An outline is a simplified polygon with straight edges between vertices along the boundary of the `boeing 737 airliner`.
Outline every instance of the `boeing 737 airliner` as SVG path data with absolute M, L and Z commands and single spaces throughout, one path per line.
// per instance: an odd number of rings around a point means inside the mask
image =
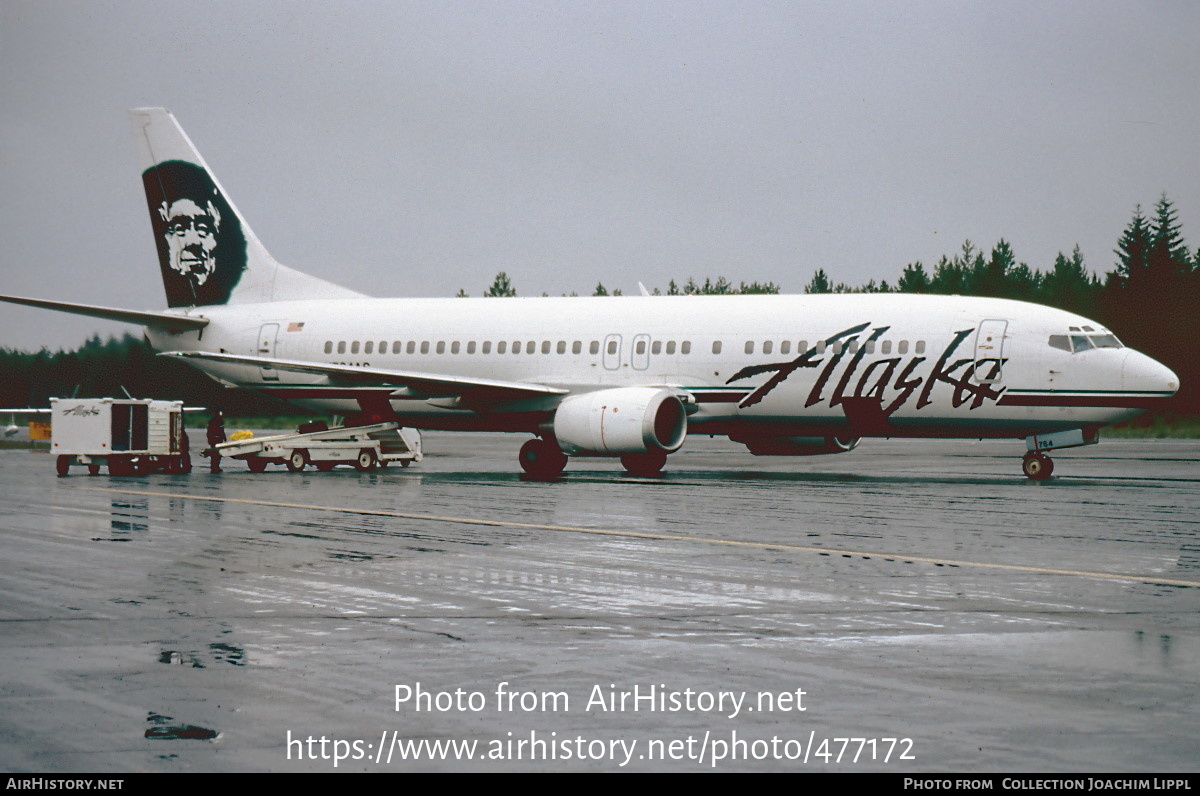
M 863 437 L 1010 438 L 1028 441 L 1022 469 L 1032 479 L 1048 478 L 1053 467 L 1046 451 L 1096 442 L 1099 427 L 1128 418 L 1179 389 L 1176 374 L 1126 346 L 1098 323 L 1064 311 L 1005 299 L 899 294 L 588 298 L 436 299 L 375 299 L 283 266 L 269 256 L 169 111 L 152 107 L 131 112 L 168 310 L 143 312 L 15 297 L 3 300 L 143 325 L 154 349 L 185 360 L 227 385 L 257 389 L 315 410 L 343 415 L 348 425 L 394 420 L 421 429 L 513 432 L 530 435 L 518 454 L 522 469 L 543 479 L 560 475 L 571 456 L 615 456 L 633 474 L 656 475 L 689 434 L 725 435 L 757 455 L 810 455 L 851 451 Z

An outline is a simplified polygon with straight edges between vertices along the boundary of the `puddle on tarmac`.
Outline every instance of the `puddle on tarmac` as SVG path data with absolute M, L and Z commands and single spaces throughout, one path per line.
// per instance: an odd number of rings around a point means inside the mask
M 187 724 L 170 724 L 174 721 L 173 717 L 149 712 L 146 720 L 153 725 L 145 731 L 145 737 L 149 739 L 166 740 L 212 740 L 218 737 L 218 731 Z

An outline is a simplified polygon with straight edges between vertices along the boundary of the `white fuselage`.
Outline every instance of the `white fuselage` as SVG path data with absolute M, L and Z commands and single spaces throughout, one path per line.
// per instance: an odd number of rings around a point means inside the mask
M 783 436 L 805 435 L 1011 437 L 1113 423 L 1137 413 L 1140 402 L 1171 395 L 1179 384 L 1172 372 L 1145 356 L 1125 347 L 1092 347 L 1074 352 L 1050 345 L 1051 336 L 1100 336 L 1100 325 L 1074 314 L 1024 302 L 971 297 L 888 294 L 465 299 L 347 299 L 201 307 L 189 312 L 211 320 L 205 330 L 169 334 L 150 330 L 151 343 L 160 350 L 221 352 L 279 359 L 522 382 L 566 389 L 573 394 L 614 387 L 659 386 L 675 389 L 689 405 L 689 433 Z M 227 363 L 205 362 L 196 366 L 227 383 L 259 389 L 320 411 L 354 415 L 368 394 L 387 402 L 405 424 L 420 428 L 535 431 L 553 412 L 561 396 L 544 396 L 468 411 L 425 396 L 399 394 L 394 387 Z

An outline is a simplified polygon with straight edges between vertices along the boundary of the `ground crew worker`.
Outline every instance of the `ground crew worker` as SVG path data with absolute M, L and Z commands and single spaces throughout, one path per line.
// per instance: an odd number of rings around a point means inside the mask
M 226 441 L 226 436 L 222 412 L 219 410 L 214 413 L 207 426 L 207 441 L 210 449 L 206 453 L 210 458 L 210 473 L 221 473 L 220 462 L 221 456 L 216 446 Z

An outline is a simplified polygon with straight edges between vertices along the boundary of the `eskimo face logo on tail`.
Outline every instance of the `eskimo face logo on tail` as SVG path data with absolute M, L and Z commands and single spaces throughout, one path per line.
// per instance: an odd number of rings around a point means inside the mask
M 225 304 L 246 266 L 246 243 L 238 219 L 205 170 L 186 161 L 167 161 L 144 171 L 143 179 L 169 307 Z

